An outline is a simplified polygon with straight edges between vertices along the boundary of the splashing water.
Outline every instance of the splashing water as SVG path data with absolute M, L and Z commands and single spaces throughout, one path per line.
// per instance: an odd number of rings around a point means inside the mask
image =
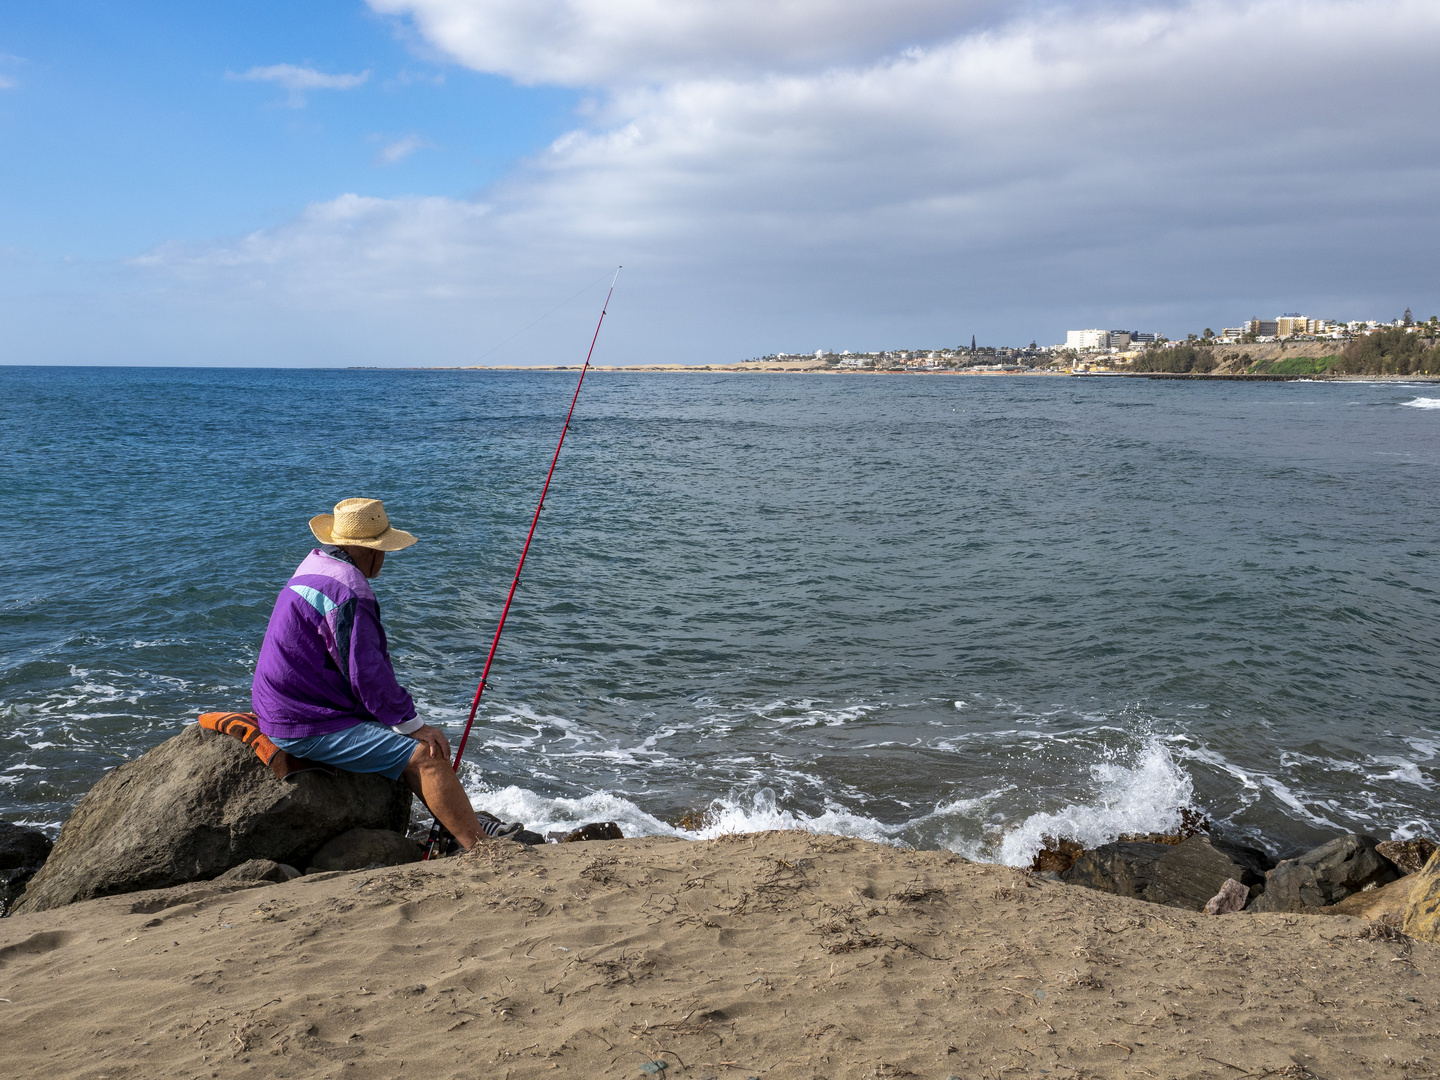
M 775 792 L 766 786 L 750 796 L 714 799 L 699 829 L 682 829 L 647 813 L 624 796 L 602 791 L 577 798 L 550 798 L 516 785 L 491 789 L 483 785 L 469 791 L 476 806 L 505 820 L 519 820 L 538 833 L 567 832 L 587 822 L 614 821 L 627 836 L 670 836 L 693 840 L 711 839 L 719 836 L 775 830 L 797 830 L 855 837 L 893 844 L 904 826 L 889 827 L 874 819 L 835 808 L 813 816 L 779 807 Z
M 1091 766 L 1091 775 L 1097 789 L 1089 802 L 1069 805 L 1058 811 L 1032 814 L 1016 829 L 1006 834 L 1000 844 L 999 861 L 1012 866 L 1027 866 L 1044 845 L 1045 837 L 1073 839 L 1088 848 L 1113 841 L 1125 833 L 1171 832 L 1179 829 L 1183 810 L 1194 808 L 1192 779 L 1179 767 L 1162 741 L 1152 734 L 1146 738 L 1130 763 L 1106 761 Z

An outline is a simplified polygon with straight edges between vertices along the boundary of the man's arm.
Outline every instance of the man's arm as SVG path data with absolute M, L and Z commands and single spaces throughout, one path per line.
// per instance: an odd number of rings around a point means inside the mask
M 352 688 L 364 708 L 377 720 L 403 734 L 413 734 L 425 726 L 417 717 L 413 699 L 397 680 L 387 651 L 385 634 L 379 620 L 378 609 L 374 604 L 362 601 L 357 607 L 351 632 L 349 674 Z

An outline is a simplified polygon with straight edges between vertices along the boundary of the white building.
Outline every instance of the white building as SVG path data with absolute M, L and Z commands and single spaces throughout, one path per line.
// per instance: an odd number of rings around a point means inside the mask
M 1110 331 L 1097 329 L 1067 331 L 1066 348 L 1079 350 L 1106 349 L 1110 347 Z
M 1135 343 L 1154 342 L 1156 335 L 1120 329 L 1105 330 L 1091 329 L 1067 331 L 1067 339 L 1065 347 L 1079 351 L 1091 350 L 1124 349 Z

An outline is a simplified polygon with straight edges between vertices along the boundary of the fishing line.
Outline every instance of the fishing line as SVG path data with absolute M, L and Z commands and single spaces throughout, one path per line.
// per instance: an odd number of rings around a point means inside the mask
M 511 336 L 495 346 L 476 360 L 477 364 L 527 332 L 527 331 L 559 310 L 603 280 L 603 273 L 602 275 L 562 302 Z
M 545 498 L 556 468 L 558 460 L 595 347 L 621 267 L 617 268 L 598 320 L 556 448 L 499 621 L 470 710 L 466 725 L 457 747 L 452 769 L 457 772 L 477 714 L 478 709 L 518 585 L 528 551 L 545 504 Z M 437 817 L 432 825 L 426 847 L 425 860 L 432 858 L 445 832 Z

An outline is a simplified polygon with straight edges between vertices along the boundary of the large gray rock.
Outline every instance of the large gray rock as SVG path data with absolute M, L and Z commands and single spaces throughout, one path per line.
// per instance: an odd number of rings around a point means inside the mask
M 423 854 L 423 847 L 402 833 L 388 830 L 359 828 L 348 831 L 331 839 L 312 857 L 306 872 L 343 871 L 363 869 L 378 866 L 388 866 L 420 861 Z
M 1339 902 L 1371 885 L 1381 886 L 1399 877 L 1394 866 L 1375 851 L 1377 841 L 1372 837 L 1352 833 L 1337 838 L 1292 860 L 1284 860 L 1267 874 L 1264 895 L 1253 900 L 1248 910 L 1273 913 L 1310 911 Z
M 1188 910 L 1201 911 L 1230 878 L 1252 888 L 1260 885 L 1273 862 L 1259 850 L 1208 836 L 1196 835 L 1175 846 L 1149 842 L 1123 842 L 1108 844 L 1081 854 L 1062 878 L 1069 883 Z
M 1263 885 L 1265 875 L 1275 862 L 1260 850 L 1213 837 L 1196 835 L 1169 849 L 1156 863 L 1149 885 L 1142 893 L 1142 898 L 1152 902 L 1202 912 L 1208 901 L 1220 891 L 1228 879 L 1236 880 L 1254 891 Z
M 1140 898 L 1152 879 L 1155 866 L 1169 849 L 1168 845 L 1143 841 L 1110 843 L 1083 852 L 1061 876 L 1068 883 L 1127 897 Z
M 261 858 L 303 867 L 328 839 L 354 828 L 405 829 L 410 815 L 411 794 L 403 784 L 378 775 L 301 773 L 281 782 L 237 739 L 192 727 L 104 776 L 75 808 L 43 869 L 30 882 L 14 913 L 39 911 L 94 897 L 172 886 L 214 877 L 250 859 Z

